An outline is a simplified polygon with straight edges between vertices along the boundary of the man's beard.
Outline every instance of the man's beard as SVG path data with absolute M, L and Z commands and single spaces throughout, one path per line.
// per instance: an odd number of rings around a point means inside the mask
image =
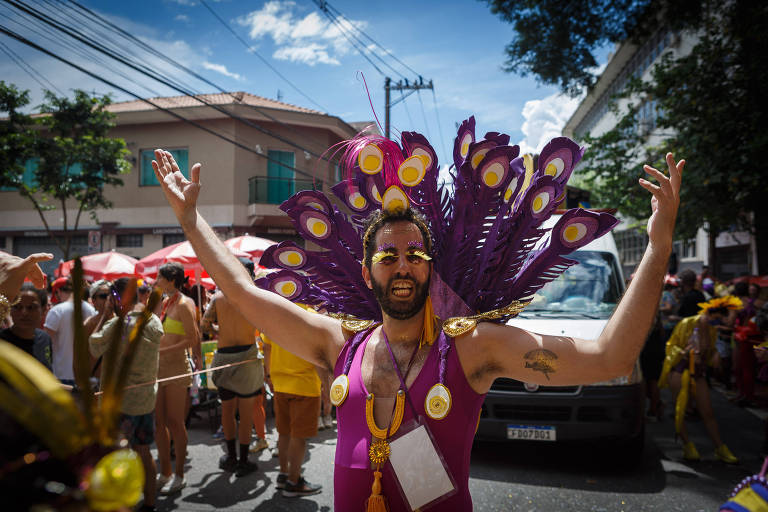
M 382 286 L 371 274 L 371 280 L 374 293 L 383 312 L 392 318 L 399 320 L 404 320 L 413 317 L 421 310 L 425 303 L 429 292 L 429 280 L 423 283 L 418 282 L 410 276 L 403 277 L 398 275 L 391 277 L 386 286 Z M 413 296 L 409 302 L 392 301 L 391 294 L 392 287 L 394 280 L 410 280 L 413 284 Z

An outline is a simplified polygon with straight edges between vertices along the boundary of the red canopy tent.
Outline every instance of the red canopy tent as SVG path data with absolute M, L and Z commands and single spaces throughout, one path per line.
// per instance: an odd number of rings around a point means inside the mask
M 101 279 L 113 280 L 122 277 L 131 277 L 136 275 L 135 267 L 138 261 L 130 256 L 114 251 L 87 255 L 81 257 L 84 275 L 86 279 L 95 281 Z M 54 272 L 55 277 L 65 277 L 70 274 L 74 266 L 74 260 L 61 262 Z
M 205 271 L 195 253 L 191 245 L 187 240 L 161 249 L 139 260 L 136 264 L 136 273 L 146 277 L 156 279 L 159 267 L 168 262 L 179 262 L 185 269 L 185 275 L 189 276 L 192 284 L 196 283 L 198 278 L 208 278 L 209 276 Z M 249 254 L 238 250 L 229 249 L 237 257 L 251 258 Z M 211 283 L 203 281 L 202 284 L 209 287 Z
M 243 252 L 248 253 L 255 263 L 258 263 L 259 259 L 265 250 L 269 247 L 276 244 L 274 241 L 267 239 L 249 235 L 244 235 L 226 240 L 224 244 L 231 249 L 235 250 L 239 250 Z

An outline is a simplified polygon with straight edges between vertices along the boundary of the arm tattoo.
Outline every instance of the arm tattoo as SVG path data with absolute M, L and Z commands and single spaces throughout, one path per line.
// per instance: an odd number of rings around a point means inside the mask
M 557 365 L 556 361 L 557 355 L 552 351 L 544 349 L 537 349 L 527 352 L 524 356 L 525 361 L 526 359 L 525 368 L 530 368 L 534 371 L 541 371 L 549 381 L 549 373 L 555 373 Z

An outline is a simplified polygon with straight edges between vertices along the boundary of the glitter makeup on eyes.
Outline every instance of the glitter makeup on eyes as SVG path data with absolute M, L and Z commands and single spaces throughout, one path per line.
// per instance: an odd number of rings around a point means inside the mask
M 408 244 L 409 247 L 415 247 L 423 250 L 424 248 L 423 242 L 420 240 L 415 240 L 413 241 L 409 241 Z
M 393 249 L 395 249 L 395 245 L 392 243 L 388 242 L 386 243 L 382 243 L 382 244 L 378 246 L 377 251 L 381 252 L 382 251 L 387 251 Z
M 380 250 L 375 253 L 371 258 L 372 264 L 378 263 L 385 258 L 391 256 L 396 257 L 396 252 L 392 249 L 387 250 Z
M 409 249 L 406 254 L 409 256 L 415 256 L 420 258 L 424 260 L 425 261 L 431 261 L 432 259 L 425 251 L 416 249 Z

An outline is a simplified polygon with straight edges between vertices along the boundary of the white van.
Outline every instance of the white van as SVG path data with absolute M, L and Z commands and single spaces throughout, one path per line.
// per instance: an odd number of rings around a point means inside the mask
M 632 459 L 642 454 L 644 438 L 644 390 L 639 362 L 632 374 L 609 381 L 583 386 L 542 386 L 509 379 L 496 379 L 485 400 L 477 433 L 477 439 L 501 439 L 551 442 L 592 440 L 625 444 L 623 454 Z M 509 324 L 537 333 L 595 340 L 601 333 L 624 291 L 625 286 L 615 242 L 611 233 L 607 234 L 565 257 L 580 262 L 538 291 L 534 299 L 518 317 L 510 320 Z M 560 216 L 554 214 L 542 227 L 551 228 Z

